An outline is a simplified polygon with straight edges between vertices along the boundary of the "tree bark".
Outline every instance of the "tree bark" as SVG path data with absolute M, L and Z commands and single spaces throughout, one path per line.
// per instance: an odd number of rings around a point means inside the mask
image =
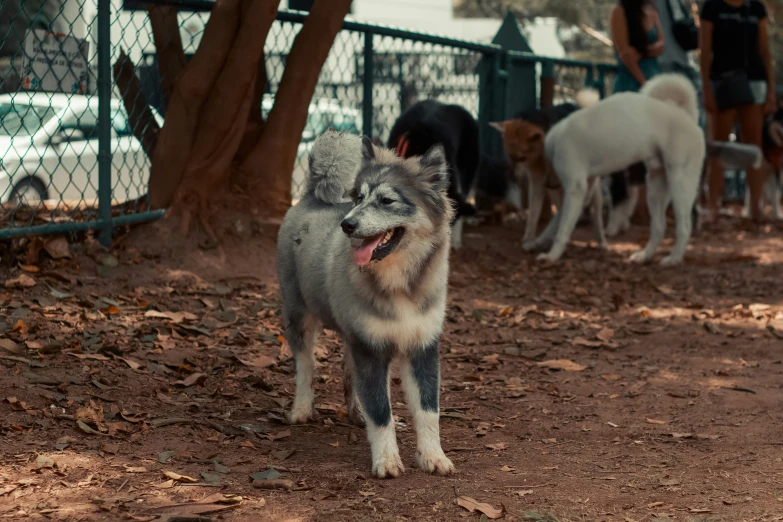
M 241 0 L 217 0 L 198 49 L 192 59 L 186 66 L 176 85 L 166 112 L 166 122 L 161 132 L 152 162 L 150 177 L 150 201 L 153 208 L 165 208 L 169 206 L 176 191 L 190 156 L 196 131 L 202 108 L 224 65 L 234 42 L 239 22 Z
M 123 103 L 128 114 L 128 122 L 134 135 L 140 142 L 148 158 L 152 158 L 160 131 L 160 128 L 149 105 L 148 101 L 142 90 L 138 78 L 135 73 L 135 68 L 129 57 L 125 54 L 124 50 L 120 50 L 120 55 L 113 67 L 113 74 L 117 85 L 122 95 Z
M 179 31 L 178 12 L 175 7 L 160 5 L 148 5 L 148 11 L 155 45 L 162 90 L 166 106 L 168 106 L 175 87 L 186 65 L 186 61 Z
M 231 170 L 231 165 L 244 134 L 254 96 L 258 68 L 267 34 L 276 17 L 278 3 L 274 0 L 248 0 L 247 12 L 243 17 L 243 22 L 224 66 L 208 97 L 199 120 L 191 157 L 185 170 L 175 198 L 175 212 L 205 212 L 210 196 L 226 187 Z
M 267 75 L 265 57 L 263 50 L 258 63 L 258 67 L 254 85 L 253 98 L 251 102 L 245 132 L 238 149 L 235 158 L 236 164 L 241 164 L 247 157 L 259 140 L 262 134 L 265 123 L 263 117 L 262 109 L 263 97 L 265 92 L 267 80 Z
M 286 61 L 286 68 L 277 93 L 275 103 L 258 144 L 241 164 L 240 171 L 249 184 L 249 192 L 259 192 L 262 185 L 265 198 L 264 204 L 269 210 L 278 215 L 284 213 L 290 205 L 291 173 L 295 164 L 298 147 L 307 120 L 309 106 L 323 65 L 349 11 L 352 0 L 317 0 L 296 38 Z

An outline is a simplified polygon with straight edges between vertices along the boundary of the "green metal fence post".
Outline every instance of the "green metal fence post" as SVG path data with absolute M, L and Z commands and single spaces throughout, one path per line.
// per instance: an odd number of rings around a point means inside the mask
M 98 99 L 98 129 L 99 135 L 98 158 L 98 195 L 100 230 L 100 243 L 106 247 L 110 247 L 112 239 L 111 193 L 112 170 L 111 136 L 111 104 L 112 86 L 110 62 L 111 30 L 110 12 L 111 8 L 111 0 L 98 0 Z
M 605 95 L 606 88 L 605 84 L 606 80 L 606 76 L 605 69 L 599 66 L 598 69 L 598 73 L 597 88 L 599 92 L 600 98 L 604 98 L 606 94 Z
M 585 78 L 585 87 L 596 88 L 596 84 L 594 66 L 587 67 Z
M 373 117 L 373 77 L 374 73 L 373 66 L 373 34 L 370 30 L 364 33 L 364 48 L 363 57 L 364 61 L 363 68 L 363 134 L 371 138 L 374 138 L 372 129 Z

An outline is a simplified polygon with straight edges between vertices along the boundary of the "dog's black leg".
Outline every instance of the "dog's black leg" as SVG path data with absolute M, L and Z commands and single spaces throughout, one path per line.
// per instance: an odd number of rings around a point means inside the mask
M 362 408 L 372 455 L 372 473 L 379 478 L 396 477 L 404 470 L 399 454 L 391 410 L 389 391 L 389 368 L 392 352 L 391 348 L 383 346 L 374 346 L 362 339 L 355 338 L 350 341 L 348 350 L 351 350 L 354 364 L 355 389 Z
M 412 415 L 417 436 L 417 452 L 416 457 L 419 468 L 430 473 L 436 472 L 441 475 L 448 475 L 454 471 L 454 466 L 444 453 L 441 447 L 439 435 L 439 392 L 440 378 L 438 344 L 436 339 L 428 345 L 407 355 L 402 367 L 402 381 L 409 409 Z

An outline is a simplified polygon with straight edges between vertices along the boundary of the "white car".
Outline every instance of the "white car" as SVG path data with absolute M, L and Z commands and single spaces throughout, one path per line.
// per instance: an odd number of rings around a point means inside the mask
M 297 152 L 297 157 L 292 176 L 292 197 L 295 201 L 301 196 L 301 192 L 304 188 L 305 175 L 308 168 L 308 156 L 315 138 L 330 128 L 340 131 L 356 134 L 361 134 L 362 124 L 362 114 L 360 110 L 343 106 L 339 102 L 329 99 L 316 99 L 309 105 L 308 117 Z M 262 102 L 262 114 L 266 120 L 274 104 L 274 97 L 270 95 L 265 95 Z
M 25 201 L 33 205 L 49 200 L 71 206 L 96 204 L 98 185 L 98 96 L 18 92 L 0 96 L 0 203 Z M 112 134 L 111 138 L 112 164 L 112 198 L 115 203 L 137 198 L 147 192 L 150 163 L 140 143 L 133 135 L 127 119 L 127 114 L 120 100 L 111 99 Z M 156 118 L 161 126 L 164 120 L 155 112 Z

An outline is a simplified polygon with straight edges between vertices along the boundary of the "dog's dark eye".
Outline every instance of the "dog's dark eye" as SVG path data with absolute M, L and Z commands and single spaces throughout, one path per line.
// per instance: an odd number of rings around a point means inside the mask
M 381 204 L 386 205 L 390 205 L 396 201 L 392 199 L 387 197 L 385 197 L 380 200 Z
M 363 195 L 360 195 L 355 198 L 355 200 L 356 204 L 360 204 L 363 201 L 364 197 Z

